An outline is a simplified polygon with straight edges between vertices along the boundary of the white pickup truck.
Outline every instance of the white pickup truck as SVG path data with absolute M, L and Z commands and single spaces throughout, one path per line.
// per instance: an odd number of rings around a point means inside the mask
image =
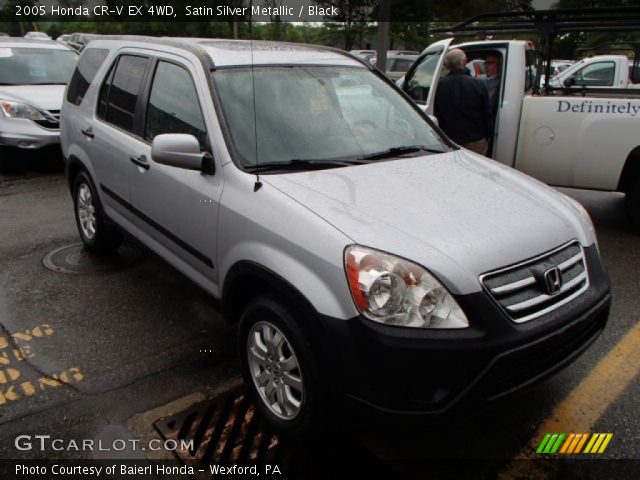
M 483 59 L 489 54 L 496 54 L 501 58 L 496 125 L 490 154 L 493 159 L 526 173 L 550 185 L 558 186 L 622 192 L 626 194 L 628 214 L 633 224 L 640 229 L 640 89 L 576 87 L 552 89 L 544 93 L 535 93 L 535 51 L 529 42 L 496 40 L 465 43 L 454 46 L 464 50 L 469 60 Z M 403 90 L 425 109 L 429 115 L 433 115 L 433 101 L 437 88 L 437 80 L 448 73 L 443 67 L 444 54 L 451 48 L 452 38 L 431 44 L 416 61 L 399 84 Z
M 588 88 L 592 87 L 613 89 L 636 88 L 640 88 L 640 84 L 631 82 L 631 72 L 632 66 L 627 56 L 623 55 L 600 55 L 583 59 L 562 71 L 550 80 L 549 85 L 553 87 L 573 87 L 575 86 Z

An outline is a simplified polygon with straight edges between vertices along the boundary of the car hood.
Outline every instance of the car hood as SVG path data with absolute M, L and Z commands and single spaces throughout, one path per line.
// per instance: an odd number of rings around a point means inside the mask
M 9 100 L 25 103 L 40 109 L 49 110 L 60 110 L 63 102 L 64 93 L 66 85 L 21 85 L 19 86 L 0 86 L 0 99 Z
M 379 249 L 418 262 L 438 276 L 453 293 L 471 293 L 480 289 L 478 277 L 483 273 L 533 257 L 576 238 L 584 245 L 592 243 L 589 230 L 590 223 L 581 218 L 577 211 L 561 194 L 541 183 L 506 166 L 464 150 L 449 153 L 394 160 L 327 170 L 267 176 L 261 178 L 319 216 L 359 244 Z

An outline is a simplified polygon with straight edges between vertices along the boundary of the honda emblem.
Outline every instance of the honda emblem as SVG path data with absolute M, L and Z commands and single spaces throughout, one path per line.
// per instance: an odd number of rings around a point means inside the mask
M 544 280 L 546 289 L 548 294 L 551 295 L 557 294 L 561 290 L 563 283 L 562 275 L 560 270 L 558 267 L 554 267 L 544 272 Z

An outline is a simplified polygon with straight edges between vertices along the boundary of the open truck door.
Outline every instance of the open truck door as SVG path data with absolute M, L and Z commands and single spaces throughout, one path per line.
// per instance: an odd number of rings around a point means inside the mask
M 450 38 L 433 43 L 427 47 L 405 75 L 402 89 L 428 114 L 433 116 L 433 109 L 435 94 L 443 66 L 445 55 L 454 38 Z

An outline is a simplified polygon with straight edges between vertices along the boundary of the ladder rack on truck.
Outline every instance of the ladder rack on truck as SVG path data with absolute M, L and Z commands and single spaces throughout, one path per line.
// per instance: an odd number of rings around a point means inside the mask
M 510 34 L 514 35 L 535 33 L 539 35 L 540 41 L 540 57 L 537 71 L 538 83 L 543 69 L 545 73 L 545 90 L 549 88 L 548 83 L 551 76 L 551 64 L 554 43 L 558 36 L 567 33 L 620 31 L 640 31 L 640 8 L 635 7 L 613 8 L 538 10 L 503 12 L 481 14 L 465 21 L 451 26 L 431 29 L 429 33 L 449 35 L 459 37 L 481 36 Z

